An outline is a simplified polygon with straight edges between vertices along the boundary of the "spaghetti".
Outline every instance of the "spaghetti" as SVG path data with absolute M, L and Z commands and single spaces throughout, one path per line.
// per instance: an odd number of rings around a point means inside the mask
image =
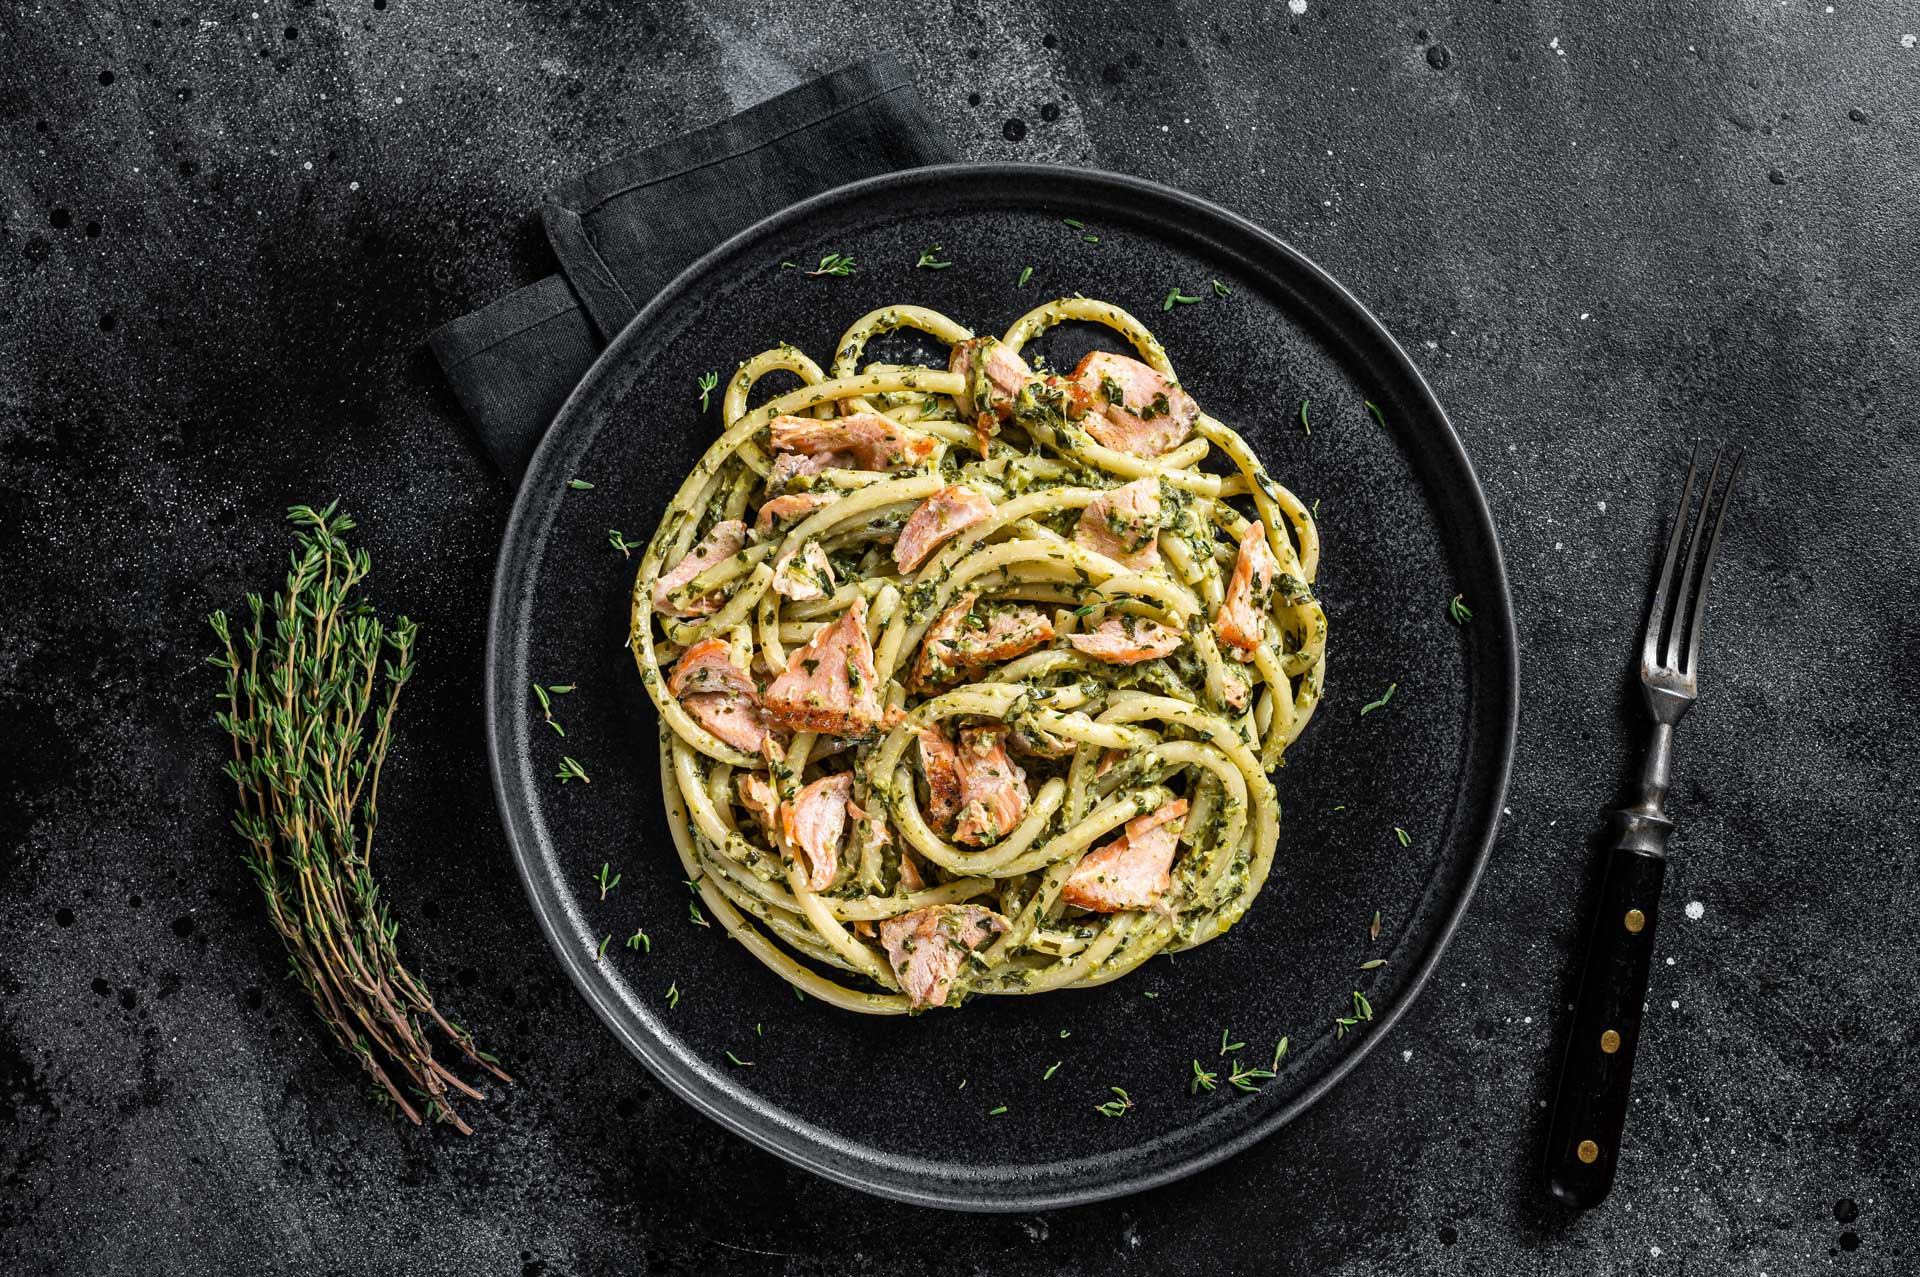
M 660 718 L 662 788 L 677 854 L 706 908 L 761 962 L 806 994 L 856 1012 L 889 1013 L 1108 982 L 1163 951 L 1186 949 L 1224 934 L 1253 902 L 1272 866 L 1280 823 L 1270 773 L 1306 725 L 1322 693 L 1327 620 L 1312 593 L 1320 545 L 1309 510 L 1267 474 L 1239 434 L 1198 409 L 1149 330 L 1117 306 L 1076 296 L 1037 307 L 995 339 L 922 307 L 898 304 L 862 316 L 841 339 L 829 370 L 784 344 L 743 362 L 722 397 L 723 430 L 679 488 L 641 559 L 633 591 L 630 646 Z M 1112 328 L 1138 357 L 1095 351 L 1069 377 L 1027 364 L 1021 352 L 1036 336 L 1069 319 Z M 873 336 L 911 327 L 953 347 L 949 369 L 859 362 Z M 803 383 L 749 411 L 749 392 L 778 370 Z

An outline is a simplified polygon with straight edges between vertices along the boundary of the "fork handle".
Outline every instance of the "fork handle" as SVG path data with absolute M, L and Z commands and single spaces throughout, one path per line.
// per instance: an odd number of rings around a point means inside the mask
M 1629 1103 L 1631 1077 L 1639 1041 L 1666 865 L 1665 855 L 1646 847 L 1648 830 L 1636 829 L 1632 814 L 1627 815 L 1619 842 L 1610 853 L 1552 1113 L 1545 1163 L 1546 1188 L 1556 1200 L 1584 1210 L 1599 1205 L 1612 1189 Z

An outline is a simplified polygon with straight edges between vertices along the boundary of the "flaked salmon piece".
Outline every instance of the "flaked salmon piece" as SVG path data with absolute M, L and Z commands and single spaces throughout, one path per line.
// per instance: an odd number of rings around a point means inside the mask
M 863 736 L 873 731 L 881 721 L 882 709 L 872 647 L 866 631 L 866 601 L 857 597 L 839 619 L 821 628 L 790 657 L 786 670 L 776 678 L 762 698 L 770 719 L 783 727 L 844 737 Z
M 1181 799 L 1163 805 L 1152 813 L 1131 819 L 1121 837 L 1086 854 L 1060 889 L 1062 902 L 1101 913 L 1150 908 L 1158 903 L 1171 884 L 1171 865 L 1174 857 L 1188 803 Z
M 843 772 L 817 780 L 801 789 L 792 800 L 780 806 L 780 820 L 785 837 L 804 853 L 806 867 L 805 884 L 809 891 L 820 892 L 830 886 L 839 873 L 841 847 L 845 837 L 849 801 L 854 781 L 852 774 Z
M 746 543 L 746 525 L 738 520 L 725 520 L 714 525 L 703 539 L 669 571 L 656 579 L 651 593 L 655 612 L 674 617 L 705 616 L 718 610 L 724 600 L 724 592 L 717 592 L 679 604 L 674 603 L 669 595 L 708 569 L 737 553 Z
M 716 738 L 737 749 L 750 753 L 759 751 L 770 739 L 769 726 L 760 706 L 755 700 L 737 692 L 691 693 L 680 699 L 681 703 L 690 715 Z
M 926 889 L 927 879 L 914 858 L 903 845 L 899 859 L 899 890 L 905 894 Z
M 1103 777 L 1115 766 L 1124 759 L 1125 755 L 1124 751 L 1113 749 L 1107 749 L 1102 751 L 1096 766 L 1096 778 Z
M 1074 370 L 1073 378 L 1091 398 L 1091 410 L 1082 425 L 1101 445 L 1142 457 L 1157 457 L 1184 442 L 1190 435 L 1200 412 L 1194 400 L 1178 385 L 1141 361 L 1106 351 L 1094 351 L 1083 358 Z
M 777 530 L 782 531 L 841 498 L 844 494 L 837 492 L 807 492 L 772 497 L 761 506 L 756 517 L 755 532 L 763 537 Z
M 1251 678 L 1242 668 L 1231 662 L 1223 663 L 1223 680 L 1224 701 L 1228 708 L 1241 712 L 1246 708 L 1252 685 Z
M 849 454 L 827 452 L 816 455 L 797 453 L 782 453 L 773 458 L 767 481 L 767 491 L 775 497 L 784 494 L 796 479 L 812 476 L 830 468 L 847 469 L 855 468 L 855 459 Z M 828 493 L 823 495 L 837 497 L 840 493 Z
M 823 598 L 832 592 L 836 584 L 836 576 L 823 547 L 816 541 L 808 540 L 799 551 L 789 551 L 776 562 L 771 587 L 775 592 L 795 601 L 807 601 Z
M 911 676 L 917 686 L 926 687 L 948 682 L 963 673 L 1008 661 L 1051 640 L 1054 632 L 1050 618 L 1034 607 L 1006 605 L 977 609 L 978 593 L 965 592 L 929 626 Z
M 983 494 L 964 486 L 954 485 L 936 491 L 917 507 L 904 525 L 894 546 L 893 557 L 901 572 L 914 572 L 939 545 L 965 529 L 991 518 L 994 509 L 992 501 Z
M 930 456 L 938 444 L 934 437 L 908 429 L 881 414 L 858 412 L 849 415 L 825 420 L 810 417 L 778 416 L 771 423 L 771 444 L 776 452 L 812 455 L 832 454 L 851 458 L 859 469 L 892 471 L 916 466 Z
M 1246 654 L 1256 650 L 1264 638 L 1263 618 L 1271 603 L 1272 583 L 1279 564 L 1267 543 L 1265 524 L 1257 519 L 1250 522 L 1240 539 L 1238 559 L 1214 627 L 1220 641 Z
M 732 662 L 730 645 L 724 640 L 716 637 L 704 639 L 687 648 L 675 664 L 668 680 L 668 690 L 676 697 L 704 693 L 733 692 L 758 701 L 758 689 L 750 676 Z
M 1077 650 L 1104 663 L 1126 665 L 1166 656 L 1177 650 L 1184 638 L 1182 632 L 1157 622 L 1122 613 L 1106 620 L 1092 631 L 1065 635 L 1066 641 Z
M 992 910 L 972 905 L 940 904 L 885 920 L 880 927 L 880 937 L 892 968 L 914 1010 L 946 1004 L 951 988 L 970 952 L 985 946 L 1011 926 L 1005 917 Z
M 1003 725 L 963 728 L 957 752 L 961 807 L 954 833 L 955 841 L 974 846 L 989 846 L 1001 840 L 1014 828 L 1027 808 L 1029 797 L 1025 772 L 1010 760 L 1005 748 L 1009 729 Z
M 981 336 L 959 342 L 951 350 L 949 370 L 963 377 L 963 389 L 958 398 L 962 417 L 971 417 L 990 412 L 1003 421 L 1011 415 L 1013 402 L 1025 385 L 1037 378 L 1025 361 L 994 336 Z
M 1106 557 L 1135 572 L 1156 567 L 1160 560 L 1157 544 L 1161 513 L 1160 480 L 1147 476 L 1101 494 L 1084 508 L 1074 534 L 1074 542 L 1083 549 Z
M 764 773 L 741 771 L 734 776 L 739 805 L 749 812 L 770 840 L 774 837 L 778 797 L 768 775 Z
M 958 815 L 961 803 L 961 792 L 956 747 L 937 723 L 920 728 L 917 734 L 922 773 L 927 782 L 929 795 L 926 814 L 929 823 L 936 829 L 946 830 Z

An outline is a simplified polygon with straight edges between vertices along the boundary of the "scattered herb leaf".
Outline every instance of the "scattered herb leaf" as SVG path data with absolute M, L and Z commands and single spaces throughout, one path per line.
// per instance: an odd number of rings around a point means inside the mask
M 1452 597 L 1448 605 L 1448 614 L 1455 624 L 1463 625 L 1472 620 L 1473 614 L 1470 608 L 1465 604 L 1463 595 L 1457 594 Z
M 604 957 L 612 935 L 610 933 L 604 936 L 597 949 L 596 954 L 596 962 L 601 961 Z
M 1300 410 L 1299 417 L 1304 432 L 1306 436 L 1310 437 L 1311 431 L 1308 415 L 1308 409 L 1311 399 L 1303 400 Z
M 676 1008 L 682 995 L 677 986 L 677 982 L 671 984 L 667 992 L 666 997 L 670 1009 Z
M 564 784 L 576 779 L 583 783 L 590 784 L 590 778 L 578 761 L 569 756 L 564 756 L 560 768 L 555 774 L 557 779 Z
M 1232 293 L 1232 289 L 1217 279 L 1211 280 L 1212 288 L 1216 297 L 1223 298 L 1229 297 Z
M 1410 835 L 1401 827 L 1395 826 L 1394 831 L 1400 843 L 1404 847 L 1409 847 L 1411 843 Z
M 636 951 L 644 948 L 647 953 L 651 953 L 651 944 L 650 937 L 641 929 L 637 928 L 635 934 L 626 940 L 626 946 Z
M 575 490 L 586 491 L 593 490 L 595 485 L 588 481 L 576 477 L 568 480 L 568 487 Z
M 1376 958 L 1360 963 L 1359 970 L 1369 970 L 1376 969 L 1385 965 L 1387 960 L 1380 958 Z
M 1397 689 L 1397 682 L 1390 684 L 1387 690 L 1376 700 L 1368 703 L 1362 707 L 1358 714 L 1362 716 L 1387 705 Z
M 703 413 L 708 409 L 710 393 L 717 387 L 718 381 L 717 372 L 710 371 L 701 375 L 697 380 L 697 386 L 701 393 L 700 402 L 700 408 Z
M 596 879 L 599 889 L 599 899 L 604 902 L 609 892 L 620 884 L 622 877 L 620 873 L 614 873 L 609 880 L 610 863 L 603 861 L 603 866 Z
M 1193 304 L 1199 301 L 1199 297 L 1186 295 L 1177 287 L 1170 290 L 1163 302 L 1163 311 L 1171 311 L 1176 304 Z
M 1287 1054 L 1289 1046 L 1289 1040 L 1288 1036 L 1282 1036 L 1277 1043 L 1270 1069 L 1277 1074 L 1281 1062 Z
M 935 244 L 928 249 L 922 252 L 916 264 L 917 268 L 936 270 L 945 269 L 953 265 L 952 261 L 942 261 L 937 258 L 943 246 Z
M 728 1049 L 725 1053 L 727 1059 L 734 1065 L 738 1067 L 753 1067 L 753 1062 L 739 1058 L 734 1052 Z
M 1025 288 L 1033 273 L 1033 269 L 1030 265 L 1023 267 L 1019 275 L 1016 286 L 1019 288 Z
M 1379 407 L 1371 401 L 1363 401 L 1366 407 L 1376 420 L 1379 425 L 1384 428 L 1385 424 L 1383 413 Z
M 1062 1061 L 1057 1061 L 1047 1068 L 1043 1074 L 1043 1080 L 1050 1080 L 1059 1067 L 1061 1067 Z
M 1117 1086 L 1110 1086 L 1109 1090 L 1118 1098 L 1096 1106 L 1096 1111 L 1109 1118 L 1123 1118 L 1133 1106 L 1133 1102 L 1125 1090 Z
M 1009 1110 L 1007 1105 L 1002 1104 L 988 1111 L 988 1116 L 997 1116 L 1006 1114 Z
M 1063 218 L 1062 220 L 1065 225 L 1076 230 L 1085 230 L 1085 225 L 1081 221 L 1071 218 Z
M 1200 1090 L 1204 1089 L 1210 1092 L 1215 1089 L 1217 1081 L 1217 1074 L 1202 1067 L 1197 1059 L 1192 1059 L 1192 1069 L 1193 1075 L 1189 1084 L 1190 1094 L 1197 1094 Z

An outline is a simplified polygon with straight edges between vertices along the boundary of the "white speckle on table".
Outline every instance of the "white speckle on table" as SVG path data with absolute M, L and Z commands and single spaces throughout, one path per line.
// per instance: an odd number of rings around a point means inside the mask
M 1553 544 L 1556 551 L 1565 549 L 1563 542 L 1557 541 Z
M 1549 48 L 1555 51 L 1558 56 L 1565 57 L 1567 52 L 1560 47 L 1560 41 L 1556 35 L 1549 43 Z
M 1666 964 L 1671 966 L 1676 964 L 1676 959 L 1669 955 L 1666 959 Z
M 311 171 L 313 167 L 312 161 L 308 160 L 308 161 L 303 162 L 302 168 L 306 171 Z
M 1603 500 L 1596 502 L 1598 511 L 1604 514 L 1607 510 L 1607 503 Z
M 1649 1247 L 1650 1256 L 1654 1258 L 1659 1258 L 1662 1254 L 1662 1250 L 1658 1245 Z
M 1685 915 L 1689 920 L 1698 921 L 1704 916 L 1705 907 L 1702 901 L 1695 900 L 1688 903 L 1685 907 Z
M 1580 316 L 1580 320 L 1585 321 L 1590 319 L 1590 312 L 1582 312 Z
M 1523 1018 L 1523 1024 L 1530 1025 L 1533 1021 L 1533 1017 L 1528 1016 Z
M 1410 1062 L 1414 1052 L 1410 1049 L 1405 1049 L 1402 1053 L 1403 1062 Z
M 1288 0 L 1288 8 L 1290 12 L 1296 16 L 1301 16 L 1306 14 L 1308 7 L 1307 0 Z
M 1677 1010 L 1680 1008 L 1680 1002 L 1676 999 L 1670 1001 L 1670 1009 Z
M 349 191 L 358 191 L 360 188 L 360 184 L 358 180 L 354 180 L 349 183 Z
M 1912 49 L 1920 42 L 1920 38 L 1913 33 L 1903 34 L 1900 41 L 1903 48 Z

